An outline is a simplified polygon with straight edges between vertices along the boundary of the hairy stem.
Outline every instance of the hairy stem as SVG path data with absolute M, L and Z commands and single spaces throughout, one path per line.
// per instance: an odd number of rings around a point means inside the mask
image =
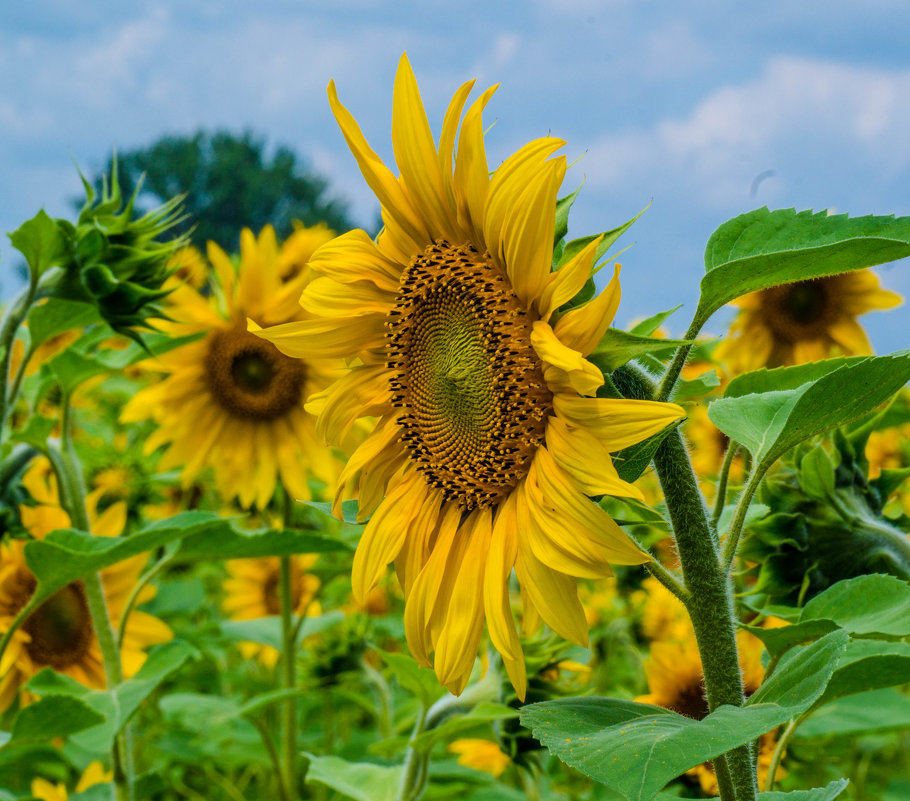
M 296 653 L 294 632 L 295 628 L 292 585 L 292 565 L 290 556 L 280 556 L 280 568 L 279 585 L 282 635 L 281 686 L 292 691 L 296 686 Z M 284 743 L 284 768 L 285 784 L 292 797 L 296 797 L 298 781 L 297 764 L 297 704 L 295 696 L 289 695 L 282 703 Z

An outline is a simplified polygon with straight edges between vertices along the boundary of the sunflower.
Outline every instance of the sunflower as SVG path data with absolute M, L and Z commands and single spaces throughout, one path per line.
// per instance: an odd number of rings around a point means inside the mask
M 93 627 L 82 582 L 77 580 L 51 596 L 26 618 L 14 635 L 0 663 L 0 712 L 8 708 L 25 682 L 44 667 L 50 667 L 92 688 L 104 688 L 106 683 L 101 652 Z M 26 605 L 36 586 L 36 579 L 25 563 L 23 540 L 13 540 L 0 545 L 0 631 L 5 631 L 20 610 Z M 23 521 L 33 538 L 42 539 L 50 530 L 71 525 L 67 514 L 50 500 L 55 485 L 48 477 L 50 470 L 47 460 L 37 459 L 24 478 L 24 485 L 40 494 L 35 507 L 20 506 Z M 148 613 L 135 609 L 128 618 L 121 647 L 122 668 L 126 677 L 133 676 L 145 660 L 144 649 L 151 645 L 168 641 L 173 636 L 169 627 Z M 147 561 L 147 555 L 139 555 L 102 570 L 101 577 L 109 614 L 115 627 L 119 625 L 126 604 Z M 100 536 L 118 536 L 126 523 L 126 503 L 117 502 L 98 515 L 89 495 L 89 513 L 93 533 Z M 137 604 L 154 597 L 155 589 L 148 585 L 138 595 Z M 31 699 L 25 695 L 23 704 Z
M 761 368 L 791 365 L 824 359 L 834 355 L 862 355 L 871 353 L 870 344 L 856 317 L 869 311 L 889 309 L 903 301 L 896 293 L 880 288 L 877 276 L 870 270 L 864 269 L 827 277 L 788 284 L 749 294 L 734 302 L 742 309 L 730 327 L 729 337 L 718 347 L 715 355 L 734 375 Z
M 496 87 L 487 90 L 461 115 L 474 82 L 461 86 L 446 112 L 438 147 L 434 143 L 412 69 L 403 55 L 394 86 L 392 137 L 400 178 L 381 163 L 329 83 L 330 105 L 364 176 L 380 200 L 384 229 L 375 242 L 362 230 L 346 233 L 320 248 L 309 262 L 318 275 L 304 290 L 300 303 L 314 318 L 256 332 L 291 357 L 314 352 L 358 358 L 337 382 L 311 399 L 307 408 L 318 414 L 316 428 L 335 441 L 361 417 L 372 418 L 372 433 L 355 451 L 339 479 L 334 511 L 346 495 L 358 498 L 360 521 L 368 520 L 354 558 L 352 581 L 355 597 L 362 602 L 393 560 L 406 597 L 405 628 L 410 649 L 424 666 L 434 664 L 439 681 L 457 695 L 465 688 L 486 622 L 518 693 L 525 694 L 524 664 L 506 590 L 513 566 L 522 589 L 525 622 L 540 618 L 564 638 L 585 645 L 589 634 L 574 578 L 612 576 L 610 564 L 640 564 L 649 559 L 588 495 L 609 494 L 642 497 L 637 489 L 619 478 L 608 454 L 654 434 L 685 414 L 674 404 L 594 398 L 603 374 L 587 359 L 612 319 L 619 301 L 618 268 L 603 293 L 560 316 L 556 311 L 575 296 L 592 272 L 597 239 L 551 274 L 557 192 L 566 169 L 565 157 L 549 158 L 565 142 L 549 137 L 530 142 L 489 175 L 480 115 Z
M 229 560 L 226 564 L 229 575 L 223 585 L 225 596 L 222 606 L 226 614 L 233 620 L 248 620 L 277 615 L 280 611 L 279 585 L 280 560 L 277 556 L 247 559 Z M 292 608 L 297 615 L 320 614 L 315 597 L 321 584 L 318 578 L 307 571 L 316 563 L 317 556 L 313 554 L 291 556 L 291 580 Z M 279 657 L 278 650 L 270 646 L 241 642 L 241 651 L 246 659 L 258 656 L 261 662 L 268 667 L 274 667 Z
M 200 289 L 205 285 L 209 271 L 209 267 L 200 251 L 195 246 L 187 245 L 178 249 L 168 261 L 167 268 L 173 271 L 173 275 L 178 281 L 186 283 L 195 288 Z
M 34 778 L 31 783 L 31 792 L 34 797 L 43 801 L 67 801 L 69 796 L 64 783 L 53 783 L 41 778 Z M 88 765 L 79 780 L 75 788 L 75 793 L 80 793 L 98 784 L 109 783 L 113 781 L 113 772 L 105 770 L 101 762 L 95 761 Z
M 647 639 L 653 641 L 683 640 L 694 635 L 691 620 L 683 603 L 653 576 L 643 580 L 641 589 L 633 593 L 630 599 L 634 605 L 641 607 L 641 631 Z
M 650 692 L 634 700 L 660 706 L 699 721 L 708 715 L 708 705 L 705 697 L 703 669 L 693 632 L 681 640 L 654 642 L 644 664 Z M 761 663 L 763 647 L 758 639 L 744 630 L 736 633 L 745 694 L 748 698 L 760 687 L 764 675 L 764 669 Z M 717 780 L 711 763 L 704 763 L 691 769 L 687 773 L 697 778 L 703 790 L 712 795 L 717 794 Z M 763 785 L 775 746 L 775 736 L 771 732 L 760 739 L 759 758 L 759 783 Z
M 159 426 L 144 444 L 147 454 L 167 444 L 159 465 L 164 470 L 182 466 L 181 483 L 186 489 L 206 466 L 213 466 L 216 487 L 225 498 L 238 497 L 242 505 L 264 507 L 272 497 L 278 480 L 295 498 L 310 499 L 309 474 L 328 484 L 338 475 L 333 456 L 317 441 L 312 419 L 304 410 L 304 398 L 327 385 L 335 368 L 323 359 L 290 359 L 266 341 L 246 331 L 246 317 L 270 325 L 299 319 L 304 315 L 297 301 L 311 274 L 301 268 L 294 276 L 270 226 L 266 226 L 256 238 L 248 228 L 242 231 L 239 271 L 222 249 L 210 241 L 207 252 L 217 277 L 216 291 L 205 297 L 188 284 L 177 286 L 171 294 L 168 315 L 176 322 L 160 326 L 174 335 L 203 334 L 202 338 L 177 348 L 145 364 L 166 374 L 162 381 L 137 393 L 125 407 L 121 419 L 128 423 L 152 418 Z M 322 227 L 307 235 L 311 246 L 331 239 L 331 232 Z M 301 261 L 306 254 L 295 244 L 292 257 Z

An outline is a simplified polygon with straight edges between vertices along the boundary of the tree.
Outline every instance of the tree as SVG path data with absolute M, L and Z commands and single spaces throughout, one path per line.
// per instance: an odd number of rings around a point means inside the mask
M 295 219 L 308 226 L 323 222 L 338 233 L 351 229 L 345 201 L 328 195 L 327 181 L 304 167 L 291 149 L 279 146 L 270 159 L 265 155 L 265 140 L 248 131 L 239 136 L 226 131 L 211 133 L 200 131 L 191 136 L 166 136 L 146 147 L 117 154 L 122 190 L 129 197 L 141 175 L 145 174 L 141 197 L 157 205 L 178 194 L 185 193 L 185 208 L 189 218 L 173 232 L 178 235 L 192 229 L 192 240 L 201 245 L 212 239 L 228 251 L 236 249 L 240 230 L 248 226 L 256 231 L 271 223 L 281 239 L 291 234 Z

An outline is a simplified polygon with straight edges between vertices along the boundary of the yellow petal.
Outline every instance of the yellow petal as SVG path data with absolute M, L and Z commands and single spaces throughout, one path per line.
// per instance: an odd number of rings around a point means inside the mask
M 620 267 L 618 263 L 614 269 L 614 276 L 604 290 L 597 296 L 582 306 L 572 309 L 560 318 L 554 329 L 560 341 L 586 355 L 592 352 L 600 341 L 615 316 L 620 300 L 621 293 L 619 279 Z
M 426 484 L 422 477 L 416 470 L 412 470 L 391 491 L 367 523 L 354 555 L 351 580 L 355 600 L 362 605 L 370 591 L 374 588 L 385 573 L 387 565 L 396 559 L 403 544 L 408 525 L 417 515 L 424 499 Z
M 416 81 L 407 57 L 404 53 L 400 60 L 394 85 L 392 131 L 392 142 L 396 161 L 401 172 L 401 180 L 413 200 L 415 208 L 419 209 L 432 240 L 452 239 L 454 231 L 454 215 L 445 192 L 439 158 Z
M 485 564 L 490 545 L 492 517 L 489 509 L 482 508 L 475 511 L 462 526 L 460 534 L 468 539 L 458 570 L 443 627 L 436 644 L 435 669 L 441 685 L 463 685 L 462 680 L 466 681 L 476 658 L 483 627 L 484 614 L 483 599 L 483 581 Z
M 310 396 L 306 405 L 307 411 L 317 415 L 315 432 L 322 442 L 337 444 L 342 442 L 357 418 L 365 416 L 381 416 L 389 398 L 388 371 L 385 365 L 361 366 L 353 368 L 323 391 Z
M 604 379 L 601 370 L 583 357 L 581 353 L 566 346 L 558 339 L 550 325 L 542 320 L 538 320 L 533 323 L 530 340 L 535 351 L 544 363 L 544 373 L 548 383 L 557 384 L 561 387 L 570 387 L 582 395 L 594 395 L 599 387 L 603 385 Z M 551 383 L 548 367 L 555 367 L 557 372 L 553 373 L 553 379 Z
M 404 544 L 395 563 L 395 570 L 406 599 L 409 597 L 415 580 L 426 563 L 430 552 L 430 538 L 436 529 L 443 500 L 443 493 L 439 490 L 428 487 L 426 498 L 418 515 L 411 524 Z
M 331 318 L 290 322 L 262 329 L 253 320 L 248 320 L 248 330 L 261 338 L 271 342 L 284 354 L 296 358 L 349 358 L 368 348 L 381 347 L 383 343 L 385 315 L 373 313 L 353 318 Z
M 484 218 L 490 179 L 483 137 L 482 112 L 498 86 L 494 86 L 484 92 L 470 107 L 466 113 L 459 136 L 454 172 L 453 192 L 455 197 L 458 223 L 461 228 L 473 235 L 475 245 L 479 247 L 485 245 L 484 232 Z
M 591 276 L 597 248 L 603 239 L 603 235 L 597 237 L 565 264 L 556 271 L 549 275 L 547 283 L 540 300 L 540 312 L 542 319 L 547 320 L 554 311 L 577 295 Z
M 338 483 L 332 509 L 332 515 L 340 519 L 342 515 L 341 503 L 345 496 L 350 496 L 350 488 L 365 466 L 377 458 L 379 454 L 385 453 L 396 448 L 400 435 L 400 428 L 394 418 L 388 418 L 379 422 L 373 431 L 357 448 L 350 456 L 338 479 Z M 401 450 L 400 445 L 396 449 Z
M 508 582 L 514 566 L 517 552 L 516 517 L 515 505 L 518 492 L 512 491 L 499 507 L 492 530 L 490 548 L 484 575 L 484 600 L 487 625 L 492 643 L 504 659 L 517 660 L 522 658 L 521 646 L 514 623 L 508 592 Z
M 351 283 L 357 281 L 371 281 L 378 287 L 389 292 L 397 292 L 403 265 L 388 258 L 363 230 L 355 229 L 339 236 L 319 248 L 310 259 L 309 264 L 313 270 L 340 283 Z
M 387 314 L 395 305 L 395 295 L 380 289 L 373 282 L 363 281 L 340 283 L 329 277 L 321 276 L 310 282 L 303 291 L 300 297 L 300 305 L 304 310 L 324 318 L 354 318 L 370 314 Z
M 849 355 L 863 355 L 872 353 L 872 348 L 862 326 L 855 320 L 849 317 L 844 317 L 828 326 L 828 332 L 832 339 L 843 348 L 844 352 Z
M 412 254 L 422 251 L 430 239 L 422 216 L 415 208 L 410 198 L 394 176 L 368 144 L 359 126 L 351 114 L 338 100 L 336 88 L 332 80 L 327 89 L 331 109 L 367 183 L 380 201 L 387 227 L 394 226 L 396 238 L 403 249 Z
M 236 270 L 230 258 L 218 244 L 210 240 L 207 244 L 207 256 L 213 267 L 224 296 L 228 301 L 229 306 L 233 306 L 234 289 Z
M 586 495 L 612 495 L 622 497 L 631 497 L 644 501 L 645 497 L 639 488 L 621 479 L 604 444 L 584 428 L 570 427 L 561 417 L 555 416 L 548 421 L 546 433 L 546 448 L 556 462 Z
M 554 411 L 570 424 L 587 430 L 600 439 L 611 453 L 642 441 L 662 430 L 676 420 L 686 416 L 684 409 L 675 404 L 652 401 L 603 398 L 579 398 L 557 393 L 554 397 Z

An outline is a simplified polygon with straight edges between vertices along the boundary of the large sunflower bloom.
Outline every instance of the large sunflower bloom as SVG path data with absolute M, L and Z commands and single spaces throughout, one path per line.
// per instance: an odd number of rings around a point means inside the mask
M 787 366 L 824 359 L 834 355 L 864 355 L 872 352 L 868 339 L 856 317 L 870 311 L 888 309 L 898 305 L 903 299 L 896 293 L 880 288 L 877 276 L 870 270 L 864 269 L 822 278 L 788 284 L 748 294 L 734 302 L 741 310 L 731 326 L 728 337 L 715 351 L 715 358 L 726 365 L 730 373 L 737 374 L 765 367 Z
M 217 291 L 206 297 L 185 283 L 174 290 L 168 314 L 177 323 L 160 325 L 175 335 L 205 333 L 204 337 L 147 362 L 147 367 L 167 373 L 165 380 L 137 393 L 126 406 L 121 419 L 130 422 L 153 418 L 159 427 L 144 444 L 148 454 L 164 444 L 168 446 L 158 466 L 163 470 L 182 466 L 181 483 L 187 489 L 205 466 L 213 467 L 216 486 L 224 497 L 238 497 L 242 505 L 264 507 L 272 496 L 278 479 L 295 498 L 310 499 L 309 475 L 331 484 L 337 475 L 336 460 L 316 439 L 312 418 L 303 410 L 305 397 L 325 387 L 333 375 L 333 367 L 322 359 L 290 359 L 267 342 L 246 331 L 247 316 L 267 326 L 302 318 L 298 299 L 311 274 L 293 263 L 303 257 L 299 244 L 302 235 L 312 249 L 333 236 L 325 227 L 313 228 L 308 235 L 294 234 L 293 250 L 279 249 L 273 228 L 266 226 L 256 238 L 248 228 L 242 231 L 239 271 L 222 249 L 210 241 L 207 252 L 217 277 Z
M 496 87 L 487 90 L 461 115 L 474 82 L 458 89 L 446 113 L 438 148 L 434 142 L 412 70 L 403 55 L 394 86 L 392 137 L 399 179 L 377 158 L 330 83 L 330 105 L 366 180 L 380 200 L 385 228 L 375 243 L 362 231 L 351 231 L 319 249 L 309 263 L 319 275 L 303 292 L 300 304 L 316 318 L 257 332 L 288 355 L 304 357 L 311 352 L 358 358 L 346 375 L 307 404 L 318 416 L 316 428 L 335 440 L 364 415 L 376 425 L 341 474 L 335 504 L 348 495 L 358 498 L 360 520 L 369 518 L 354 558 L 352 581 L 355 598 L 361 603 L 392 561 L 406 596 L 405 627 L 409 646 L 422 665 L 434 664 L 439 681 L 457 695 L 467 684 L 485 622 L 519 695 L 525 695 L 524 662 L 506 591 L 514 567 L 522 590 L 525 622 L 541 619 L 567 640 L 586 645 L 589 632 L 574 578 L 611 576 L 610 564 L 640 564 L 649 559 L 588 495 L 611 494 L 640 497 L 640 491 L 618 477 L 609 455 L 660 430 L 685 414 L 676 404 L 592 398 L 604 377 L 585 357 L 600 340 L 615 313 L 620 294 L 617 275 L 597 298 L 558 317 L 556 310 L 574 296 L 591 274 L 596 242 L 551 274 L 557 192 L 567 167 L 565 157 L 549 158 L 565 142 L 549 137 L 530 142 L 489 175 L 480 115 Z
M 77 580 L 55 593 L 26 618 L 11 640 L 0 664 L 0 712 L 8 708 L 25 682 L 44 667 L 50 667 L 92 688 L 104 688 L 106 684 L 102 654 L 94 630 L 82 582 Z M 36 587 L 36 579 L 25 563 L 23 540 L 13 540 L 0 545 L 0 631 L 5 631 L 20 610 L 25 606 Z M 38 493 L 38 506 L 20 508 L 23 521 L 33 537 L 41 540 L 50 530 L 71 525 L 67 513 L 49 499 L 55 491 L 47 460 L 37 459 L 22 483 Z M 126 678 L 133 675 L 144 664 L 146 647 L 171 640 L 173 634 L 168 626 L 150 614 L 134 608 L 127 620 L 121 650 L 122 669 Z M 144 554 L 120 562 L 100 571 L 107 608 L 114 626 L 118 626 L 129 598 L 147 561 Z M 89 495 L 89 513 L 92 530 L 97 536 L 119 536 L 126 522 L 127 509 L 125 502 L 117 502 L 98 515 Z M 137 604 L 149 600 L 157 590 L 148 585 L 137 595 Z

